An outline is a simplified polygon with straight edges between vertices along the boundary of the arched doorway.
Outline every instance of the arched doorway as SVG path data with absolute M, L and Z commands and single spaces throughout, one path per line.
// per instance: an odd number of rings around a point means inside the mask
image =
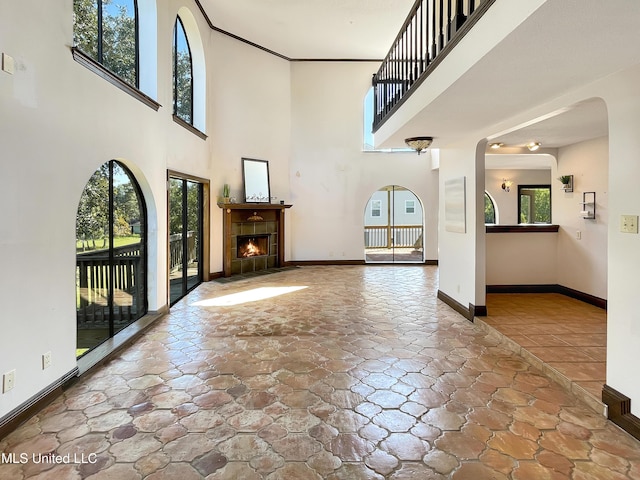
M 371 196 L 367 204 L 364 215 L 364 227 L 365 261 L 369 263 L 424 263 L 424 215 L 421 202 L 415 194 L 406 188 L 398 185 L 389 185 L 378 190 Z
M 112 160 L 103 165 L 91 176 L 81 196 L 76 216 L 76 296 L 77 318 L 77 345 L 76 356 L 80 357 L 147 313 L 147 287 L 146 208 L 140 189 L 131 172 L 120 162 Z

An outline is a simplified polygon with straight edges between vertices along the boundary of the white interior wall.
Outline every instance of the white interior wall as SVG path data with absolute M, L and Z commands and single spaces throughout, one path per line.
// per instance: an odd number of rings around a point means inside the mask
M 536 232 L 516 233 L 511 232 L 507 233 L 490 233 L 486 235 L 486 285 L 554 285 L 558 283 L 558 264 L 557 257 L 558 233 L 552 232 Z
M 552 184 L 550 170 L 518 169 L 487 169 L 485 172 L 485 189 L 492 197 L 499 215 L 499 223 L 503 225 L 514 225 L 518 224 L 518 185 L 547 184 Z M 501 187 L 504 178 L 512 182 L 509 192 L 505 192 Z M 551 220 L 555 223 L 555 219 Z
M 631 398 L 631 414 L 640 417 L 640 384 L 635 373 L 635 367 L 640 361 L 640 312 L 638 308 L 638 289 L 637 272 L 640 268 L 640 235 L 620 232 L 620 215 L 640 215 L 640 191 L 637 187 L 637 182 L 640 177 L 640 135 L 640 96 L 637 89 L 640 84 L 640 65 L 605 79 L 596 85 L 594 95 L 602 97 L 606 103 L 609 116 L 608 239 L 608 301 L 607 344 L 607 384 Z
M 371 75 L 379 66 L 374 62 L 294 62 L 291 67 L 292 122 L 291 199 L 293 204 L 290 213 L 292 260 L 364 260 L 363 228 L 365 208 L 371 195 L 383 186 L 394 184 L 408 188 L 420 199 L 424 208 L 426 229 L 425 259 L 437 259 L 437 208 L 433 202 L 437 186 L 438 172 L 431 169 L 430 154 L 363 152 L 363 99 L 370 86 Z
M 211 46 L 208 51 L 209 75 L 209 138 L 210 152 L 206 159 L 210 163 L 209 168 L 211 183 L 211 272 L 222 272 L 222 211 L 216 204 L 225 183 L 229 184 L 232 196 L 239 202 L 244 202 L 241 158 L 245 157 L 269 161 L 270 195 L 290 204 L 289 171 L 291 133 L 290 62 L 216 32 L 212 32 Z M 290 257 L 290 233 L 287 232 L 285 259 Z M 286 211 L 286 227 L 289 231 L 291 209 Z
M 564 192 L 559 181 L 554 178 L 552 195 L 553 215 L 554 223 L 559 223 L 557 263 L 558 270 L 558 284 L 601 298 L 607 299 L 607 242 L 609 218 L 608 198 L 609 158 L 608 137 L 602 137 L 561 148 L 558 152 L 558 172 L 565 175 L 574 174 L 574 192 Z M 580 215 L 582 196 L 584 191 L 596 191 L 596 220 L 585 219 Z
M 481 225 L 477 225 L 477 194 L 484 200 L 484 189 L 479 190 L 477 184 L 478 167 L 476 163 L 476 141 L 450 148 L 440 150 L 440 163 L 439 178 L 440 182 L 439 207 L 439 290 L 455 300 L 466 308 L 469 304 L 478 305 L 484 305 L 484 295 L 477 296 L 476 263 L 476 244 L 479 235 L 485 235 L 481 231 L 484 227 L 484 214 L 481 218 Z M 447 181 L 465 177 L 465 215 L 466 229 L 465 233 L 446 231 L 446 208 L 445 185 Z M 484 272 L 482 288 L 484 289 Z M 484 175 L 484 169 L 480 172 Z

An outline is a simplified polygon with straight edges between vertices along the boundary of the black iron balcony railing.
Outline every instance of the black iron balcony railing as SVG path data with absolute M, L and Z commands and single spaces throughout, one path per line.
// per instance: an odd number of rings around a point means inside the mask
M 373 126 L 374 133 L 429 74 L 473 25 L 496 0 L 416 0 L 398 35 L 378 71 L 373 77 L 374 97 L 375 104 Z

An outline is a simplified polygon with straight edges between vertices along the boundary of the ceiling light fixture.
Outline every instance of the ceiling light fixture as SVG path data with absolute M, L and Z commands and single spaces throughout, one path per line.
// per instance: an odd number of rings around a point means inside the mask
M 432 143 L 433 137 L 422 136 L 418 137 L 413 137 L 405 139 L 405 143 L 406 143 L 408 147 L 414 150 L 419 154 L 423 151 L 427 149 Z
M 502 143 L 490 143 L 489 146 L 490 148 L 496 150 L 494 149 L 499 149 L 505 145 Z
M 526 147 L 531 151 L 535 151 L 539 149 L 541 145 L 539 142 L 531 142 L 526 145 Z

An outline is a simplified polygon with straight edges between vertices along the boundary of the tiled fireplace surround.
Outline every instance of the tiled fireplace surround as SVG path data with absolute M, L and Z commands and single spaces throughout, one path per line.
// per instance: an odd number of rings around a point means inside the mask
M 224 263 L 223 268 L 225 277 L 284 266 L 284 211 L 292 205 L 270 204 L 224 204 L 218 205 L 224 210 L 223 217 L 223 225 L 224 239 L 223 243 L 224 255 Z M 269 250 L 268 255 L 264 255 L 242 258 L 238 258 L 237 251 L 237 241 L 239 236 L 254 235 L 265 235 L 269 236 Z

